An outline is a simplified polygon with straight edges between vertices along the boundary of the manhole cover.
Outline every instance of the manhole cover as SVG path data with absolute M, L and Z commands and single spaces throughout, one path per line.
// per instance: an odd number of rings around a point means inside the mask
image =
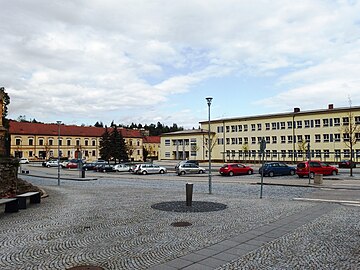
M 68 270 L 104 270 L 104 268 L 96 266 L 76 266 L 74 267 L 66 269 Z
M 155 209 L 163 211 L 180 212 L 205 212 L 218 211 L 223 210 L 227 208 L 227 205 L 219 203 L 200 201 L 194 201 L 192 202 L 192 206 L 187 206 L 185 201 L 172 201 L 168 202 L 163 202 L 155 204 L 151 206 L 154 210 Z
M 191 226 L 192 224 L 188 222 L 182 221 L 178 222 L 175 222 L 171 224 L 172 226 L 177 227 L 184 227 Z

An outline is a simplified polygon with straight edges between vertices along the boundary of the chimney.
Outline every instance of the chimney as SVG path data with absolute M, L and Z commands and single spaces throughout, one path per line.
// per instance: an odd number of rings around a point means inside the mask
M 333 104 L 329 104 L 328 107 L 329 110 L 333 110 L 334 109 L 334 105 Z
M 300 108 L 296 107 L 295 109 L 294 107 L 294 113 L 299 113 L 300 112 Z

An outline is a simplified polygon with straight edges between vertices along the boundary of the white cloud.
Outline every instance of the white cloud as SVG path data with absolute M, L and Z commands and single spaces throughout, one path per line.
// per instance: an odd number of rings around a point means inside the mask
M 211 79 L 233 76 L 259 78 L 273 78 L 275 83 L 269 97 L 255 103 L 278 111 L 303 104 L 307 107 L 317 107 L 319 95 L 324 95 L 323 102 L 347 101 L 346 95 L 351 95 L 355 104 L 360 103 L 359 90 L 359 25 L 360 3 L 356 1 L 335 1 L 305 0 L 300 2 L 286 1 L 239 1 L 235 0 L 151 1 L 80 0 L 68 2 L 52 2 L 41 0 L 28 1 L 2 1 L 0 13 L 1 57 L 0 82 L 9 92 L 11 99 L 10 116 L 26 115 L 45 121 L 74 114 L 91 123 L 99 120 L 98 116 L 108 119 L 131 117 L 147 120 L 160 119 L 182 123 L 181 115 L 187 110 L 193 111 L 189 101 L 181 98 L 191 91 L 209 94 L 201 85 Z M 183 104 L 181 111 L 162 105 L 169 102 L 173 104 Z M 256 101 L 260 89 L 249 89 Z M 227 105 L 223 104 L 224 114 L 231 114 Z M 194 126 L 200 120 L 189 116 Z M 141 113 L 141 116 L 127 113 L 130 111 Z

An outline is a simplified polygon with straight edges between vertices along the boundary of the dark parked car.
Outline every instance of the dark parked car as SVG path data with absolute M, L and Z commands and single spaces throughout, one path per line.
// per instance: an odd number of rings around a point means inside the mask
M 272 177 L 276 175 L 295 175 L 296 169 L 295 167 L 289 166 L 284 163 L 278 162 L 271 162 L 269 163 L 265 163 L 264 166 L 259 169 L 259 173 L 261 174 L 263 169 L 264 176 L 268 176 Z
M 356 167 L 356 163 L 349 160 L 343 160 L 339 162 L 338 165 L 339 168 L 352 168 L 350 167 L 354 168 Z
M 115 170 L 113 165 L 107 164 L 102 164 L 102 165 L 98 167 L 97 171 L 100 172 L 114 172 Z
M 335 167 L 328 164 L 324 162 L 318 161 L 305 161 L 297 164 L 296 174 L 301 178 L 310 174 L 310 177 L 313 178 L 315 174 L 332 175 L 337 175 L 339 170 Z M 310 169 L 309 167 L 310 164 Z
M 235 175 L 248 174 L 253 174 L 253 169 L 250 167 L 243 164 L 238 163 L 235 163 L 231 164 L 225 164 L 219 169 L 219 173 L 222 175 L 226 175 L 231 176 Z
M 84 168 L 82 169 L 86 171 L 89 170 L 94 170 L 94 168 L 96 164 L 94 163 L 85 163 L 82 168 Z

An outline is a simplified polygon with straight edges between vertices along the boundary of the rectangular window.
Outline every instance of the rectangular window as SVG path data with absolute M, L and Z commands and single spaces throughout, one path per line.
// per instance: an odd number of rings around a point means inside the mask
M 355 116 L 355 124 L 360 125 L 360 116 Z
M 310 135 L 305 135 L 305 140 L 306 142 L 310 142 Z
M 85 140 L 85 146 L 88 146 L 88 140 Z
M 345 158 L 349 158 L 350 156 L 350 150 L 349 149 L 345 149 L 344 152 L 344 156 Z
M 265 123 L 265 126 L 266 130 L 270 130 L 270 123 Z
M 293 124 L 292 121 L 288 121 L 287 123 L 288 129 L 292 129 Z
M 262 137 L 257 137 L 257 142 L 260 144 L 262 140 Z
M 272 143 L 275 144 L 277 143 L 277 136 L 272 136 Z
M 191 151 L 191 156 L 195 157 L 197 154 L 197 152 L 195 151 Z
M 262 130 L 262 125 L 263 124 L 259 123 L 257 125 L 257 130 L 260 131 Z
M 341 138 L 340 134 L 338 133 L 336 134 L 334 134 L 334 141 L 336 142 L 340 142 Z
M 96 146 L 96 141 L 94 139 L 92 142 L 92 146 Z
M 165 142 L 165 146 L 170 146 L 170 139 L 166 139 Z
M 229 145 L 230 143 L 230 138 L 226 138 L 226 144 Z
M 252 143 L 252 144 L 256 144 L 256 137 L 251 137 Z
M 300 129 L 302 128 L 302 121 L 298 121 L 296 122 L 297 124 L 297 128 Z
M 280 129 L 285 129 L 285 122 L 280 122 Z
M 59 147 L 60 146 L 62 146 L 62 139 L 58 140 Z
M 310 128 L 310 120 L 304 120 L 304 127 L 306 128 Z
M 230 131 L 230 126 L 226 126 L 226 132 L 229 133 Z
M 344 117 L 342 118 L 343 122 L 343 125 L 346 125 L 344 126 L 349 125 L 349 117 Z
M 96 151 L 94 150 L 92 150 L 92 156 L 95 157 L 96 155 Z
M 329 158 L 330 156 L 330 151 L 327 149 L 325 149 L 324 152 L 324 156 L 325 158 Z
M 335 149 L 335 156 L 336 158 L 340 158 L 341 157 L 341 153 L 340 149 Z
M 272 155 L 273 157 L 277 157 L 277 151 L 276 150 L 272 150 Z
M 21 145 L 21 139 L 16 139 L 16 144 L 17 146 Z
M 272 130 L 276 130 L 277 126 L 276 122 L 273 122 L 272 125 Z
M 315 127 L 318 128 L 320 127 L 320 119 L 315 119 Z
M 28 140 L 30 146 L 34 145 L 33 144 L 33 139 L 32 138 Z
M 241 132 L 242 132 L 242 125 L 238 125 L 238 131 Z
M 251 131 L 255 131 L 256 129 L 256 125 L 255 124 L 251 124 Z
M 284 159 L 286 156 L 286 150 L 281 150 L 281 155 Z
M 237 138 L 232 138 L 231 140 L 233 145 L 236 144 L 237 144 Z
M 71 140 L 67 140 L 67 146 L 70 146 L 71 144 Z
M 33 151 L 29 151 L 29 157 L 32 157 L 33 155 Z
M 329 125 L 329 119 L 323 119 L 323 127 L 328 127 Z
M 350 140 L 350 138 L 349 133 L 345 133 L 344 132 L 343 137 L 344 142 L 349 142 Z
M 281 142 L 282 144 L 286 143 L 286 136 L 281 136 Z
M 244 137 L 244 144 L 248 144 L 249 142 L 248 137 Z
M 248 125 L 244 125 L 243 128 L 244 128 L 244 132 L 248 131 Z
M 323 134 L 323 141 L 325 142 L 329 142 L 330 138 L 329 134 Z
M 293 136 L 292 135 L 288 135 L 287 137 L 288 139 L 288 143 L 292 143 L 293 141 Z
M 320 143 L 321 141 L 321 135 L 319 134 L 315 134 L 315 141 L 316 143 Z
M 270 136 L 266 136 L 265 140 L 267 144 L 270 144 Z
M 76 146 L 80 146 L 80 140 L 76 140 Z
M 170 152 L 165 152 L 165 156 L 166 158 L 170 158 Z
M 321 150 L 315 150 L 315 155 L 317 158 L 321 158 Z
M 288 153 L 288 157 L 292 157 L 293 155 L 293 150 L 289 150 Z
M 39 144 L 41 147 L 44 143 L 43 139 L 39 139 Z
M 303 135 L 297 135 L 297 142 L 301 143 L 303 141 L 302 136 Z
M 219 133 L 223 133 L 224 130 L 223 126 L 218 126 L 217 129 L 218 134 Z
M 333 119 L 334 123 L 334 126 L 340 126 L 340 118 L 335 118 Z
M 241 145 L 243 142 L 242 138 L 240 136 L 238 139 L 238 143 Z
M 232 133 L 233 132 L 237 132 L 237 125 L 232 125 L 231 128 Z
M 48 139 L 50 140 L 48 141 L 50 146 L 54 145 L 53 144 L 53 140 L 52 139 Z

